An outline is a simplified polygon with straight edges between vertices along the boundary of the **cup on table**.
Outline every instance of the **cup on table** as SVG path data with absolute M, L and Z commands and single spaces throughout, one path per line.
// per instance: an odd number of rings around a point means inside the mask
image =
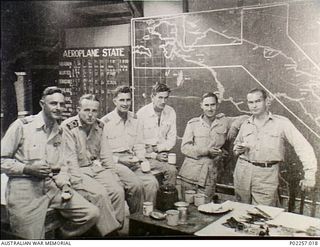
M 166 213 L 167 224 L 171 226 L 176 226 L 178 225 L 179 217 L 179 211 L 177 210 L 167 210 Z
M 194 195 L 194 202 L 195 206 L 199 206 L 205 204 L 206 195 L 201 193 L 198 193 Z
M 143 215 L 146 216 L 150 216 L 150 215 L 153 210 L 153 203 L 151 202 L 144 202 L 143 205 Z
M 175 165 L 176 163 L 176 154 L 174 153 L 169 153 L 168 156 L 168 163 L 171 164 Z
M 194 196 L 196 193 L 196 191 L 194 190 L 186 190 L 185 193 L 185 201 L 189 203 L 194 203 Z
M 142 172 L 146 172 L 144 173 L 149 172 L 150 172 L 151 169 L 149 161 L 146 160 L 146 161 L 141 162 L 141 168 Z

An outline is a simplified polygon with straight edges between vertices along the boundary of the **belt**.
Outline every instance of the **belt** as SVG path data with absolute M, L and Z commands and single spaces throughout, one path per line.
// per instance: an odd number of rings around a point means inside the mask
M 280 161 L 276 161 L 260 162 L 256 162 L 250 161 L 244 158 L 241 157 L 239 158 L 250 163 L 255 166 L 261 167 L 264 168 L 269 168 L 276 164 L 280 163 Z

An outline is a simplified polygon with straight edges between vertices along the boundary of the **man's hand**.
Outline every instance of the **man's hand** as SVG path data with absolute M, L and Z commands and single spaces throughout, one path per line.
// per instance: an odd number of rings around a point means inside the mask
M 243 153 L 249 148 L 244 145 L 240 144 L 236 144 L 234 147 L 234 151 L 236 154 L 237 155 L 243 154 Z
M 126 156 L 120 156 L 118 162 L 126 166 L 131 170 L 134 171 L 138 169 L 140 167 L 138 158 L 134 156 L 130 156 L 128 155 Z
M 37 161 L 30 165 L 26 165 L 23 170 L 23 173 L 29 175 L 37 177 L 42 178 L 48 177 L 51 172 L 51 168 L 50 168 L 49 164 L 46 163 L 41 161 Z
M 214 158 L 219 155 L 222 155 L 222 151 L 221 149 L 212 147 L 212 148 L 209 149 L 209 156 L 212 158 Z
M 64 185 L 70 184 L 69 179 L 70 181 L 70 176 L 66 173 L 61 173 L 60 171 L 60 173 L 54 176 L 53 177 L 54 180 L 56 185 L 60 188 L 63 188 Z
M 160 153 L 157 153 L 156 159 L 159 161 L 163 162 L 167 162 L 168 160 L 168 154 L 164 152 Z
M 300 181 L 301 190 L 304 191 L 308 192 L 311 191 L 312 187 L 313 189 L 315 185 L 315 180 L 313 179 L 304 179 Z

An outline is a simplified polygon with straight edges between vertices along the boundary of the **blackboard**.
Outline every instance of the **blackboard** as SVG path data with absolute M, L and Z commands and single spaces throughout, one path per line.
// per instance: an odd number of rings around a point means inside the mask
M 177 113 L 177 122 L 178 140 L 182 137 L 188 120 L 201 114 L 201 110 L 199 106 L 200 96 L 207 91 L 218 92 L 221 102 L 219 111 L 231 116 L 249 113 L 246 103 L 246 94 L 251 88 L 260 87 L 265 89 L 273 99 L 270 107 L 271 113 L 287 116 L 309 141 L 314 148 L 319 164 L 320 160 L 320 41 L 319 32 L 320 6 L 317 1 L 294 1 L 290 2 L 200 11 L 168 16 L 137 18 L 132 20 L 132 51 L 133 83 L 135 90 L 135 110 L 150 102 L 150 94 L 152 86 L 157 82 L 163 82 L 168 84 L 172 90 L 169 104 L 173 106 Z M 289 147 L 287 155 L 286 165 L 290 166 L 291 162 L 298 161 L 295 154 Z M 220 174 L 219 179 L 228 177 L 229 181 L 223 181 L 232 184 L 232 168 L 224 174 Z
M 126 46 L 127 47 L 105 47 L 83 48 L 73 48 L 62 50 L 61 57 L 59 64 L 59 87 L 63 88 L 67 95 L 65 118 L 76 114 L 76 110 L 80 96 L 87 93 L 92 93 L 99 96 L 101 105 L 100 116 L 103 116 L 113 110 L 114 106 L 112 100 L 112 90 L 121 85 L 130 85 L 130 53 L 131 55 L 130 47 Z

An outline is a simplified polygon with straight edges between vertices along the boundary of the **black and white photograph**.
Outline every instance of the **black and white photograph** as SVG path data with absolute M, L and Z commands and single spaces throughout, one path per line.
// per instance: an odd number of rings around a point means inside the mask
M 1 1 L 1 245 L 58 245 L 71 246 L 74 242 L 86 244 L 126 240 L 190 240 L 210 240 L 209 244 L 238 240 L 265 242 L 269 240 L 287 240 L 286 245 L 320 246 L 320 0 L 141 0 L 57 1 L 34 1 Z

